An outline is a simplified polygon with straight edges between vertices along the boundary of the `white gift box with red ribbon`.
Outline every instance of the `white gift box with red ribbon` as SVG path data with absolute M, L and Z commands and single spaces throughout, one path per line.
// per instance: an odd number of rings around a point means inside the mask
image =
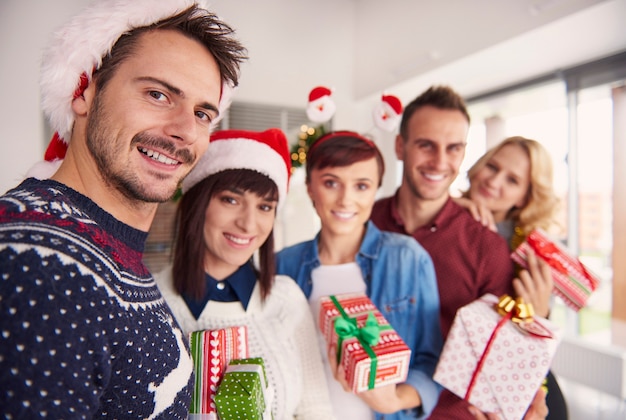
M 434 380 L 457 395 L 485 412 L 498 413 L 503 420 L 517 420 L 522 419 L 547 373 L 561 337 L 560 330 L 546 319 L 537 317 L 521 316 L 518 303 L 509 298 L 507 303 L 491 294 L 487 294 L 479 299 L 459 309 L 448 335 L 434 375 Z M 507 306 L 509 313 L 499 309 L 498 304 Z

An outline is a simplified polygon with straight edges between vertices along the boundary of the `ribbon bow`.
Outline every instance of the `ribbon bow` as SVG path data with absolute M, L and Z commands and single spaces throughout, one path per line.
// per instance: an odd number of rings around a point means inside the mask
M 513 322 L 518 323 L 524 323 L 533 322 L 534 309 L 531 303 L 525 303 L 523 298 L 519 297 L 514 300 L 513 298 L 507 295 L 503 295 L 495 306 L 499 314 L 506 317 L 510 317 Z
M 521 331 L 539 338 L 552 338 L 553 336 L 550 330 L 544 326 L 534 318 L 534 310 L 532 304 L 524 302 L 523 298 L 519 297 L 515 299 L 507 295 L 503 295 L 499 300 L 495 307 L 499 314 L 503 316 L 501 323 L 509 319 L 517 325 Z
M 538 256 L 542 257 L 552 268 L 563 274 L 568 275 L 568 270 L 563 264 L 554 257 L 554 255 L 558 255 L 561 251 L 559 249 L 554 243 L 537 238 L 531 233 L 526 239 L 528 244 Z M 586 271 L 583 266 L 582 270 Z
M 371 346 L 378 344 L 381 327 L 373 313 L 369 312 L 364 327 L 358 328 L 355 318 L 336 317 L 334 323 L 334 328 L 341 341 L 351 338 L 356 338 L 361 342 Z

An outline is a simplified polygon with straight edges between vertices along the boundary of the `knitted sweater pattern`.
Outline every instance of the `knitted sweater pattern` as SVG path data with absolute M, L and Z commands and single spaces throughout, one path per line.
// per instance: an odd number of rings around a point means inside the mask
M 183 298 L 174 290 L 171 265 L 155 275 L 158 286 L 186 334 L 200 330 L 213 330 L 236 326 L 246 326 L 248 333 L 249 357 L 263 357 L 269 384 L 273 389 L 272 410 L 274 420 L 296 419 L 301 420 L 334 420 L 328 394 L 314 321 L 311 316 L 307 300 L 295 282 L 286 276 L 276 276 L 270 293 L 265 301 L 261 302 L 259 286 L 257 282 L 246 311 L 240 302 L 223 302 L 209 301 L 198 320 L 192 315 Z
M 142 259 L 146 234 L 117 220 L 86 197 L 57 181 L 28 179 L 0 198 L 0 411 L 8 418 L 156 418 L 187 418 L 192 383 L 192 364 L 185 339 Z

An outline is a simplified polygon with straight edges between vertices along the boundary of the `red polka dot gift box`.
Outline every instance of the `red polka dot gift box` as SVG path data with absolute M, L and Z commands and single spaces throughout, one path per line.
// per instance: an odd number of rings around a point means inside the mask
M 381 386 L 404 382 L 408 374 L 411 352 L 409 348 L 367 296 L 363 294 L 343 294 L 320 298 L 319 326 L 329 348 L 336 352 L 339 366 L 344 369 L 346 378 L 353 392 L 357 393 Z
M 560 330 L 546 319 L 533 316 L 531 307 L 518 300 L 505 296 L 499 299 L 493 295 L 487 294 L 479 299 L 459 309 L 454 320 L 443 348 L 433 379 L 449 390 L 485 412 L 497 413 L 503 420 L 521 420 L 540 386 L 547 373 L 561 338 Z

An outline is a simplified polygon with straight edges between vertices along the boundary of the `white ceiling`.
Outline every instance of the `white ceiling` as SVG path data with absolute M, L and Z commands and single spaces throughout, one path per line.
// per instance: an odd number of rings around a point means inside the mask
M 481 83 L 476 83 L 478 74 L 484 81 L 485 87 L 493 88 L 494 82 L 505 83 L 518 77 L 515 68 L 526 78 L 535 73 L 539 74 L 567 64 L 574 64 L 611 53 L 615 49 L 626 48 L 624 24 L 626 20 L 626 2 L 622 0 L 394 0 L 383 2 L 379 0 L 351 0 L 355 11 L 356 33 L 354 85 L 355 99 L 362 98 L 398 84 L 411 83 L 428 74 L 446 74 L 446 68 L 454 67 L 455 86 L 461 90 L 481 91 Z M 613 36 L 608 32 L 612 23 L 604 20 L 618 18 L 621 36 Z M 458 66 L 478 54 L 483 55 L 478 66 Z M 609 38 L 586 46 L 585 41 L 602 35 L 603 30 Z M 605 17 L 599 12 L 606 9 L 623 15 Z M 462 89 L 467 80 L 471 78 L 471 88 Z M 515 43 L 521 37 L 527 37 L 527 42 Z M 488 60 L 484 59 L 485 53 L 492 53 Z

